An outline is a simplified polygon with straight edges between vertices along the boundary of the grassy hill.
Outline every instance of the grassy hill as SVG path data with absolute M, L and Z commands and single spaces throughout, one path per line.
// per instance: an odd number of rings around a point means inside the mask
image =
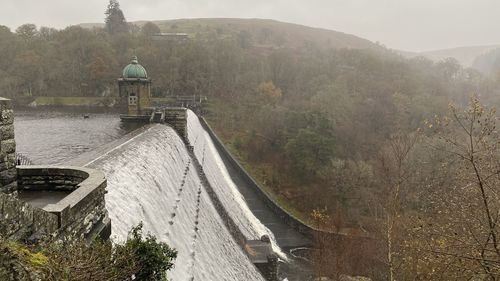
M 204 37 L 224 38 L 238 36 L 247 36 L 256 47 L 279 47 L 285 45 L 290 48 L 303 46 L 306 44 L 313 44 L 335 48 L 372 49 L 378 49 L 382 47 L 368 40 L 353 35 L 331 30 L 318 28 L 314 28 L 296 24 L 281 22 L 275 20 L 261 19 L 212 18 L 201 18 L 199 19 L 183 19 L 151 21 L 159 26 L 162 32 L 177 32 L 188 33 L 190 37 L 195 37 L 199 36 Z M 103 24 L 95 23 L 85 23 L 79 25 L 85 28 L 103 27 Z M 131 23 L 139 27 L 148 21 L 137 21 Z

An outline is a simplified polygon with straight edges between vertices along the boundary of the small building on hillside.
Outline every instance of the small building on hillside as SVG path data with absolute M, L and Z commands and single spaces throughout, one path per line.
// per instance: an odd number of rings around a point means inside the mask
M 157 34 L 153 34 L 152 37 L 155 40 L 169 40 L 180 41 L 184 41 L 189 39 L 189 35 L 186 33 L 155 33 Z
M 134 56 L 129 64 L 122 70 L 122 77 L 118 78 L 119 96 L 126 105 L 127 113 L 120 116 L 124 120 L 149 120 L 152 111 L 151 104 L 151 79 L 148 77 L 146 69 L 141 65 L 140 65 L 136 56 Z

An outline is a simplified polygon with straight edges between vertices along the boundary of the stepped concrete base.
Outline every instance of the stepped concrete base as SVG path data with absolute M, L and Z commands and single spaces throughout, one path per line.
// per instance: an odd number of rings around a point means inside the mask
M 263 236 L 263 240 L 251 240 L 246 242 L 245 249 L 249 257 L 252 262 L 259 270 L 265 278 L 269 281 L 278 281 L 278 259 L 277 255 L 273 251 L 268 236 Z

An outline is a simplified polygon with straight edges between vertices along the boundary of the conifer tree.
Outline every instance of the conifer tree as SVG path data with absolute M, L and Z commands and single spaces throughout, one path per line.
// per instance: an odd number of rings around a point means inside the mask
M 105 19 L 106 29 L 110 34 L 115 34 L 123 32 L 128 32 L 128 25 L 125 18 L 123 13 L 117 0 L 110 0 L 107 9 L 105 13 L 106 17 Z

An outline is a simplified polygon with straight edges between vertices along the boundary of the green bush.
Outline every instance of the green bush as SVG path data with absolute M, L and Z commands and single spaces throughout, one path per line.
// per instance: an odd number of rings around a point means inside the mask
M 132 252 L 134 257 L 140 265 L 140 268 L 136 275 L 139 280 L 155 280 L 153 281 L 167 280 L 167 271 L 173 267 L 173 262 L 177 255 L 177 251 L 170 248 L 165 242 L 158 242 L 155 236 L 148 234 L 144 237 L 142 231 L 143 224 L 141 223 L 132 229 L 126 242 L 122 247 L 127 252 Z
M 61 242 L 44 242 L 37 245 L 24 245 L 18 242 L 0 240 L 0 280 L 21 280 L 25 281 L 34 280 L 55 281 L 92 281 L 96 280 L 118 281 L 131 280 L 134 275 L 134 280 L 161 281 L 167 280 L 167 271 L 173 267 L 173 263 L 178 253 L 163 242 L 158 242 L 155 237 L 149 234 L 143 236 L 141 223 L 130 231 L 128 238 L 123 244 L 114 244 L 109 241 L 95 241 L 89 245 L 85 240 L 77 240 Z

